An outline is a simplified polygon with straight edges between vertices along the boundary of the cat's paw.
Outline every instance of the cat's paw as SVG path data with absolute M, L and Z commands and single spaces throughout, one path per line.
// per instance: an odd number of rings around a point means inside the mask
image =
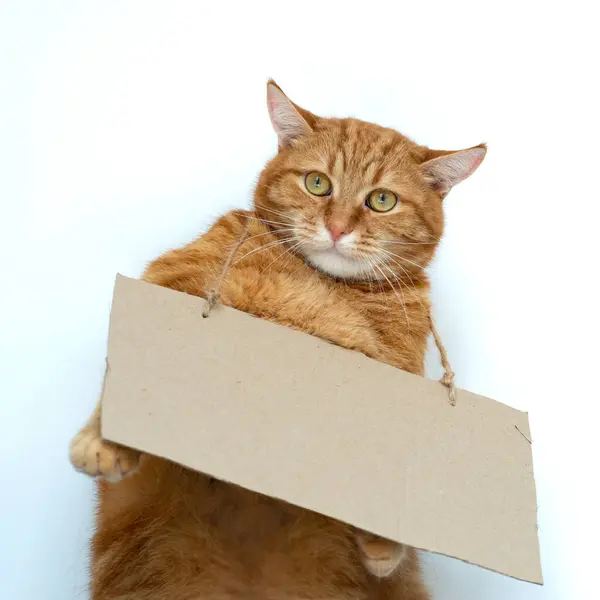
M 139 465 L 141 453 L 135 450 L 118 445 L 103 439 L 92 429 L 84 428 L 71 441 L 69 454 L 70 460 L 75 469 L 93 477 L 101 477 L 107 481 L 112 483 L 120 481 L 124 476 L 134 473 Z
M 406 546 L 366 533 L 361 533 L 357 535 L 358 545 L 362 555 L 362 559 L 365 566 L 370 573 L 380 578 L 388 577 L 394 573 L 402 563 L 406 555 L 407 551 Z

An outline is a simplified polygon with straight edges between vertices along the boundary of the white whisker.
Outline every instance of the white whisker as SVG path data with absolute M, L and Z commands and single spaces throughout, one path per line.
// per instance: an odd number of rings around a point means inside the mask
M 358 251 L 358 255 L 369 264 L 370 270 L 372 274 L 370 281 L 369 280 L 370 285 L 370 289 L 372 289 L 371 286 L 372 281 L 376 281 L 378 284 L 381 291 L 383 297 L 387 300 L 387 297 L 384 290 L 382 282 L 380 278 L 376 276 L 374 267 L 375 263 L 375 259 L 367 253 L 362 252 Z
M 277 225 L 281 225 L 288 226 L 290 225 L 289 221 L 288 223 L 269 220 L 249 215 L 243 215 L 246 219 L 250 219 L 258 221 L 262 223 L 267 223 Z
M 296 230 L 295 228 L 289 227 L 288 228 L 276 229 L 266 231 L 249 237 L 244 240 L 246 242 L 262 236 L 278 234 L 284 232 L 295 232 Z
M 390 256 L 395 257 L 406 262 L 419 268 L 419 269 L 424 270 L 426 267 L 397 254 L 391 252 L 382 248 L 377 248 L 377 252 L 378 251 L 382 252 Z
M 381 263 L 383 267 L 387 269 L 395 280 L 402 285 L 402 283 L 398 276 L 392 271 L 388 265 Z M 423 304 L 420 299 L 411 288 L 409 285 L 407 288 L 414 295 L 417 300 L 421 305 L 427 314 L 428 311 Z M 415 349 L 419 351 L 416 341 L 412 336 L 410 326 L 408 328 L 408 333 L 411 340 Z
M 428 242 L 410 242 L 382 239 L 384 240 L 378 239 L 377 242 L 382 243 L 390 244 L 409 245 L 434 245 L 439 243 L 439 240 Z
M 287 248 L 282 254 L 277 257 L 265 268 L 265 272 L 278 260 L 287 255 L 287 260 L 283 263 L 282 268 L 287 264 L 293 255 L 293 251 L 304 244 L 304 241 L 300 240 L 293 245 Z
M 401 263 L 394 259 L 390 253 L 382 249 L 376 249 L 377 253 L 382 255 L 384 259 L 382 262 L 390 261 L 399 267 L 407 277 L 412 285 L 416 287 L 413 279 L 410 273 Z M 401 259 L 402 257 L 397 256 Z
M 416 292 L 416 286 L 409 272 L 397 261 L 392 258 L 386 257 L 384 253 L 385 261 L 380 261 L 392 274 L 393 272 L 385 262 L 390 260 L 400 268 L 410 281 L 411 285 L 402 281 L 402 279 L 395 274 L 394 275 L 395 278 L 401 286 L 405 285 L 408 290 L 412 293 L 416 300 L 417 300 L 424 310 L 427 310 L 422 301 L 422 300 Z
M 291 238 L 285 238 L 274 241 L 258 247 L 249 252 L 244 255 L 239 259 L 232 263 L 232 266 L 238 263 L 245 258 L 257 252 L 262 251 L 287 243 Z
M 385 273 L 381 269 L 378 264 L 375 264 L 375 268 L 381 273 L 388 283 L 397 297 L 402 306 L 404 311 L 407 324 L 407 328 L 410 333 L 410 324 L 407 311 L 403 292 L 400 286 L 400 290 L 402 294 L 402 300 L 398 295 L 392 283 Z
M 260 209 L 270 212 L 271 212 L 285 218 L 293 218 L 294 216 L 292 213 L 279 211 L 276 210 L 257 203 L 255 201 L 255 206 Z

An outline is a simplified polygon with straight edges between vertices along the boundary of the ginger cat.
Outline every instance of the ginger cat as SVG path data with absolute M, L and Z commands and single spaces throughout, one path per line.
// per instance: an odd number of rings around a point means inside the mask
M 219 219 L 208 232 L 180 250 L 170 251 L 150 264 L 143 277 L 146 281 L 205 298 L 228 265 L 220 286 L 220 301 L 238 309 L 306 332 L 422 376 L 429 330 L 429 285 L 424 270 L 432 258 L 443 231 L 442 200 L 452 187 L 473 173 L 487 153 L 484 145 L 460 151 L 436 151 L 420 146 L 395 131 L 353 119 L 320 118 L 292 103 L 272 80 L 267 85 L 268 110 L 279 142 L 279 151 L 262 172 L 255 193 L 254 211 L 234 211 Z M 175 464 L 103 441 L 100 435 L 100 405 L 71 444 L 70 457 L 75 468 L 98 478 L 97 528 L 92 544 L 92 600 L 224 600 L 236 598 L 330 600 L 426 600 L 430 597 L 421 579 L 416 551 L 362 532 L 328 518 L 184 469 Z

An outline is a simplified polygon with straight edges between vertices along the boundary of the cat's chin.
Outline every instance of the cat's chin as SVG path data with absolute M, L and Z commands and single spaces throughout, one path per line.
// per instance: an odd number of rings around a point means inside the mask
M 325 250 L 305 250 L 303 254 L 308 263 L 320 271 L 335 278 L 358 280 L 372 278 L 373 275 L 368 265 L 361 261 L 344 255 L 332 248 Z

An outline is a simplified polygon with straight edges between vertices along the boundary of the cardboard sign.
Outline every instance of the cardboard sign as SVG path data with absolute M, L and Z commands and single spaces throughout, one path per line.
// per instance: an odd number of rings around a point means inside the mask
M 444 554 L 512 577 L 541 584 L 542 580 L 536 520 L 536 498 L 527 414 L 490 399 L 459 389 L 455 408 L 448 403 L 447 391 L 440 383 L 415 376 L 313 337 L 226 307 L 216 307 L 209 318 L 202 318 L 205 300 L 118 275 L 112 307 L 102 414 L 103 437 L 171 460 L 206 474 L 323 514 L 387 538 L 432 552 Z

